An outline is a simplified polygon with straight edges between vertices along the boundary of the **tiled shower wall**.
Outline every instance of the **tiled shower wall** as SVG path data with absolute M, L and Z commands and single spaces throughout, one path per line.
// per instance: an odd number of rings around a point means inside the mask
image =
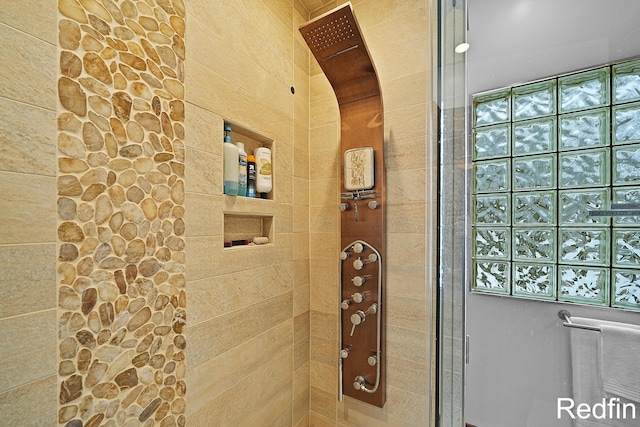
M 188 322 L 187 380 L 188 388 L 187 424 L 191 426 L 240 425 L 308 426 L 309 388 L 309 228 L 308 83 L 309 53 L 296 28 L 307 19 L 307 12 L 297 2 L 265 0 L 239 1 L 187 0 L 187 7 L 186 119 L 187 137 L 187 214 Z M 271 201 L 222 195 L 222 156 L 223 124 L 227 120 L 272 140 L 273 188 Z M 224 213 L 273 216 L 273 237 L 270 245 L 223 248 Z
M 338 296 L 339 212 L 339 115 L 335 95 L 317 63 L 313 62 L 311 74 L 310 195 L 311 312 L 310 425 L 325 426 L 421 426 L 430 425 L 432 338 L 432 285 L 435 274 L 433 255 L 435 248 L 435 195 L 436 171 L 433 147 L 429 144 L 431 85 L 430 4 L 426 1 L 385 2 L 383 8 L 378 0 L 352 1 L 356 16 L 379 76 L 383 96 L 385 129 L 385 162 L 387 174 L 387 255 L 386 306 L 387 404 L 382 410 L 348 398 L 341 402 L 337 401 L 338 379 L 337 355 L 338 351 Z M 324 8 L 314 12 L 314 17 L 328 10 Z M 331 8 L 343 3 L 338 0 Z
M 8 59 L 0 72 L 3 119 L 0 171 L 4 201 L 1 205 L 0 252 L 4 294 L 0 317 L 3 365 L 0 369 L 0 411 L 8 425 L 53 425 L 65 419 L 122 420 L 172 424 L 211 425 L 212 420 L 238 424 L 277 419 L 282 425 L 427 425 L 430 396 L 431 279 L 432 183 L 430 148 L 427 144 L 430 82 L 428 4 L 418 0 L 382 8 L 373 0 L 352 2 L 381 77 L 385 108 L 389 200 L 388 325 L 388 402 L 383 411 L 353 402 L 337 403 L 337 339 L 335 297 L 338 177 L 337 160 L 338 125 L 335 98 L 316 65 L 309 67 L 308 50 L 296 29 L 310 14 L 296 1 L 217 2 L 189 0 L 183 6 L 174 0 L 125 1 L 59 0 L 67 14 L 58 14 L 56 0 L 29 0 L 5 4 L 0 12 L 1 52 Z M 222 248 L 223 211 L 244 208 L 221 195 L 220 144 L 224 119 L 240 123 L 274 140 L 274 201 L 265 209 L 274 215 L 274 246 L 225 253 Z M 181 309 L 182 266 L 187 270 L 188 326 L 181 335 L 173 326 Z M 81 194 L 58 195 L 57 175 L 75 177 L 83 188 Z M 108 212 L 108 200 L 114 216 L 126 204 L 129 217 L 119 228 L 94 216 Z M 180 65 L 179 20 L 186 17 L 184 72 Z M 65 243 L 78 248 L 77 260 L 56 262 Z M 124 360 L 139 349 L 150 357 L 141 368 Z M 130 96 L 132 124 L 122 130 L 115 121 L 127 108 Z M 166 214 L 155 196 L 174 204 L 167 217 L 153 216 L 152 198 L 161 216 Z M 79 380 L 67 381 L 60 404 L 62 380 L 82 376 L 82 395 L 73 400 Z M 124 359 L 114 359 L 111 351 L 123 333 Z M 109 304 L 125 313 L 123 325 L 111 320 Z M 150 161 L 167 174 L 148 176 L 144 165 Z M 57 82 L 64 77 L 63 92 L 72 95 L 60 103 Z M 91 175 L 104 176 L 104 188 L 92 186 Z M 163 292 L 170 300 L 160 311 L 155 303 Z M 86 98 L 86 116 L 77 104 L 81 90 Z M 188 386 L 186 410 L 181 396 L 185 374 Z M 187 336 L 186 365 L 178 359 Z M 75 331 L 57 326 L 68 318 Z M 180 202 L 179 182 L 184 182 L 184 202 Z M 132 264 L 137 264 L 138 282 L 132 279 Z M 143 134 L 142 151 L 133 147 Z M 154 234 L 155 251 L 145 237 Z M 186 94 L 179 94 L 183 72 Z M 161 293 L 147 293 L 151 282 Z M 183 102 L 185 114 L 181 121 L 179 103 Z M 83 232 L 86 244 L 74 241 Z M 83 155 L 75 151 L 90 142 Z M 187 227 L 181 228 L 182 206 Z
M 4 291 L 0 308 L 0 352 L 3 362 L 0 368 L 0 411 L 5 425 L 54 425 L 56 421 L 57 324 L 56 305 L 56 113 L 57 25 L 55 0 L 30 0 L 22 2 L 4 2 L 0 11 L 0 53 L 5 60 L 0 70 L 0 109 L 3 123 L 0 127 L 0 186 L 3 196 L 0 205 L 0 288 Z

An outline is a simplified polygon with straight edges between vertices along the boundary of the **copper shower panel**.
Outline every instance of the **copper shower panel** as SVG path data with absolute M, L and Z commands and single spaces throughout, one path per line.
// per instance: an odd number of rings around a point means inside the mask
M 383 139 L 384 135 L 382 98 L 377 74 L 349 2 L 302 25 L 299 30 L 335 92 L 340 111 L 341 129 L 340 151 L 342 164 L 341 185 L 342 191 L 340 207 L 341 217 L 340 292 L 337 305 L 340 315 L 340 355 L 337 355 L 340 367 L 340 399 L 343 394 L 380 407 L 384 406 L 386 398 L 385 364 L 385 308 L 383 301 L 385 266 L 385 180 Z

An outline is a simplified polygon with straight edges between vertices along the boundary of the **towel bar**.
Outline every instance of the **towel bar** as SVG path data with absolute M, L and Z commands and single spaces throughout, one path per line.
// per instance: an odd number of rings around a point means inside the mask
M 601 332 L 601 328 L 595 326 L 578 324 L 574 323 L 571 319 L 571 313 L 566 310 L 560 310 L 558 313 L 558 317 L 564 321 L 563 324 L 566 327 L 581 329 L 596 331 Z

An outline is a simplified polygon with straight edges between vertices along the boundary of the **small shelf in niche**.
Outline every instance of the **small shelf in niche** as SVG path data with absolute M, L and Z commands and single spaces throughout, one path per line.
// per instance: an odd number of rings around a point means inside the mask
M 267 245 L 273 243 L 273 214 L 263 214 L 236 212 L 224 212 L 224 244 L 225 248 L 236 246 L 247 246 L 247 244 L 253 245 L 254 238 L 260 238 L 260 245 Z M 266 242 L 263 241 L 266 237 Z
M 271 152 L 272 176 L 272 190 L 267 193 L 266 199 L 271 200 L 274 198 L 274 191 L 276 187 L 275 176 L 273 172 L 275 168 L 274 165 L 275 152 L 274 154 L 275 145 L 274 140 L 267 137 L 244 126 L 229 120 L 225 120 L 223 125 L 229 125 L 233 129 L 230 135 L 233 143 L 236 144 L 240 142 L 244 144 L 246 155 L 253 154 L 257 148 L 262 147 L 268 148 Z M 263 200 L 258 193 L 256 195 L 256 199 Z

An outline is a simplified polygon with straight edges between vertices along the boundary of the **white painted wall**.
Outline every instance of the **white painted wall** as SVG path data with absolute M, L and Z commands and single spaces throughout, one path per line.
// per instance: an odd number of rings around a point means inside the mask
M 571 375 L 569 329 L 562 327 L 556 312 L 566 308 L 575 316 L 598 318 L 640 324 L 640 313 L 630 313 L 609 309 L 470 294 L 467 300 L 466 332 L 470 337 L 470 361 L 467 367 L 465 405 L 467 422 L 480 427 L 568 427 L 572 425 L 568 420 L 557 420 L 557 398 L 571 396 Z M 639 56 L 640 50 L 640 0 L 467 0 L 469 19 L 468 41 L 471 47 L 467 54 L 468 66 L 468 90 L 470 94 Z

